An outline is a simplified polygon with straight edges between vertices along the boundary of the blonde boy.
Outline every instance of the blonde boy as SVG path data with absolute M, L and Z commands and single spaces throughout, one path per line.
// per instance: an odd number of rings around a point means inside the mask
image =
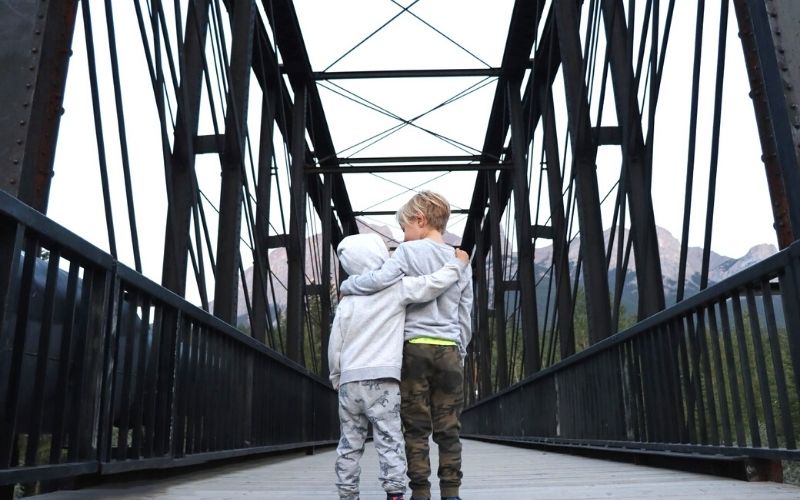
M 461 469 L 460 416 L 464 404 L 463 387 L 463 364 L 467 346 L 471 338 L 471 321 L 472 293 L 471 270 L 468 266 L 455 285 L 430 302 L 408 305 L 405 322 L 401 387 L 401 416 L 404 429 L 410 484 L 413 500 L 429 499 L 431 495 L 429 449 L 428 440 L 431 433 L 439 449 L 439 481 L 442 499 L 458 499 L 462 475 Z M 341 286 L 342 293 L 359 295 L 373 293 L 395 283 L 403 276 L 421 276 L 436 271 L 453 257 L 453 248 L 444 242 L 443 238 L 451 208 L 445 197 L 430 191 L 421 191 L 397 211 L 397 219 L 404 233 L 405 242 L 399 246 L 392 257 L 378 270 L 348 278 Z

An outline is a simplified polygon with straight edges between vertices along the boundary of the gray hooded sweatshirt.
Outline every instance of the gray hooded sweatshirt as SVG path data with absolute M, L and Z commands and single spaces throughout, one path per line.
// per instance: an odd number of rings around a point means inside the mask
M 344 296 L 338 305 L 332 327 L 328 351 L 330 379 L 335 389 L 341 384 L 354 381 L 387 378 L 400 380 L 401 370 L 404 325 L 407 304 L 432 301 L 458 281 L 467 264 L 454 257 L 433 274 L 416 277 L 407 277 L 371 295 Z M 337 252 L 341 265 L 348 274 L 360 274 L 380 268 L 389 257 L 388 251 L 382 239 L 377 234 L 361 234 L 345 237 L 338 247 Z
M 471 312 L 473 300 L 471 267 L 465 267 L 456 286 L 450 287 L 433 301 L 410 305 L 407 310 L 405 326 L 405 340 L 423 337 L 452 341 L 457 344 L 463 361 L 466 354 L 466 349 L 471 339 Z M 454 250 L 451 246 L 428 239 L 403 242 L 380 269 L 351 276 L 341 284 L 342 295 L 362 295 L 372 293 L 394 284 L 404 276 L 419 276 L 431 273 L 453 258 Z

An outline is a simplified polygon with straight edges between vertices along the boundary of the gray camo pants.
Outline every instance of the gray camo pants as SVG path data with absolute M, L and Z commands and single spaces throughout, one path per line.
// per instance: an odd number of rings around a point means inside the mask
M 355 500 L 359 498 L 359 482 L 361 469 L 359 461 L 363 453 L 368 431 L 368 422 L 372 424 L 374 445 L 379 458 L 379 476 L 383 489 L 388 493 L 401 493 L 405 491 L 406 470 L 405 446 L 401 427 L 399 382 L 392 379 L 361 380 L 343 384 L 339 388 L 339 412 L 341 436 L 337 449 L 338 456 L 335 467 L 337 478 L 336 484 L 341 499 Z

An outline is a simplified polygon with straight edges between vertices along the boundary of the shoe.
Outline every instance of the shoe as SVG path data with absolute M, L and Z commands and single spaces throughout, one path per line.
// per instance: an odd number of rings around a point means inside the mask
M 404 494 L 402 493 L 387 493 L 387 495 L 386 499 L 389 500 L 404 500 Z
M 447 497 L 442 497 L 442 500 L 462 500 L 461 497 L 457 496 L 451 496 Z

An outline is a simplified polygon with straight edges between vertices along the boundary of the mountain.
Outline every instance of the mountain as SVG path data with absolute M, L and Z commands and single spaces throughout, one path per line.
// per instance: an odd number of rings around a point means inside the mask
M 751 248 L 744 256 L 736 258 L 728 257 L 712 251 L 709 255 L 709 287 L 776 253 L 778 248 L 770 244 L 760 244 Z M 666 302 L 668 306 L 675 302 L 680 260 L 680 241 L 664 228 L 657 227 L 660 259 Z M 685 297 L 691 296 L 699 291 L 703 249 L 699 247 L 687 247 Z M 621 301 L 628 312 L 636 312 L 638 297 L 636 286 L 636 265 L 633 251 L 631 251 Z M 554 247 L 548 246 L 536 249 L 534 260 L 537 279 L 542 277 L 549 268 Z M 616 233 L 612 249 L 609 270 L 609 285 L 612 289 L 612 299 L 617 267 L 617 248 L 619 233 Z M 572 279 L 577 262 L 580 238 L 576 237 L 572 243 L 568 254 Z M 605 246 L 607 249 L 611 230 L 605 230 L 604 235 Z M 629 231 L 625 230 L 623 237 L 626 243 L 629 237 Z
M 778 248 L 770 244 L 762 244 L 752 247 L 744 256 L 733 258 L 710 251 L 709 266 L 709 285 L 716 283 L 776 253 Z M 675 303 L 680 257 L 680 241 L 665 229 L 657 227 L 662 274 L 667 305 Z M 285 309 L 287 293 L 288 262 L 285 248 L 276 248 L 269 253 L 270 266 L 273 276 L 272 285 L 268 285 L 269 302 L 274 302 L 279 310 Z M 542 310 L 547 296 L 547 281 L 545 277 L 552 259 L 553 249 L 552 245 L 535 249 L 534 270 L 537 281 L 537 303 Z M 685 297 L 689 296 L 699 291 L 702 262 L 702 248 L 690 246 L 687 251 Z M 318 261 L 321 253 L 321 236 L 316 234 L 306 238 L 306 269 L 312 271 L 307 273 L 306 281 L 310 284 L 320 282 Z M 621 302 L 629 314 L 637 311 L 637 295 L 634 252 L 630 253 Z M 389 226 L 373 224 L 358 220 L 360 233 L 378 233 L 390 248 L 395 248 L 400 242 L 394 236 Z M 609 283 L 612 288 L 612 299 L 617 266 L 616 249 L 620 233 L 616 233 L 609 270 Z M 568 255 L 573 284 L 580 240 L 577 236 L 571 244 Z M 244 293 L 240 282 L 238 310 L 240 322 L 247 323 L 247 311 Z M 507 266 L 506 277 L 515 275 L 517 266 L 517 254 L 513 253 L 506 257 Z M 253 269 L 252 265 L 245 270 L 248 292 L 252 295 Z M 460 244 L 460 236 L 447 232 L 444 236 L 446 242 L 454 246 Z M 487 272 L 490 301 L 492 296 L 493 283 L 491 272 Z M 335 253 L 331 254 L 331 269 L 338 274 Z M 604 237 L 607 249 L 611 230 L 605 230 Z M 623 235 L 626 242 L 630 233 L 626 230 Z M 513 300 L 507 300 L 507 307 L 513 307 Z M 503 248 L 509 248 L 506 241 Z
M 284 309 L 287 303 L 288 263 L 286 248 L 275 248 L 268 255 L 272 277 L 271 283 L 267 285 L 268 302 L 276 304 L 279 311 Z M 320 283 L 320 269 L 322 242 L 321 235 L 315 234 L 306 238 L 305 257 L 306 279 L 307 284 Z M 360 234 L 374 233 L 379 235 L 390 249 L 396 248 L 402 241 L 395 238 L 389 226 L 368 223 L 357 218 L 358 229 Z M 238 312 L 239 324 L 247 324 L 247 307 L 244 291 L 240 280 L 237 310 Z M 252 265 L 245 269 L 245 276 L 248 292 L 248 297 L 252 295 L 254 269 Z M 453 245 L 459 245 L 461 237 L 452 233 L 446 232 L 443 236 L 447 243 Z M 334 250 L 331 254 L 331 269 L 338 277 L 338 265 Z

